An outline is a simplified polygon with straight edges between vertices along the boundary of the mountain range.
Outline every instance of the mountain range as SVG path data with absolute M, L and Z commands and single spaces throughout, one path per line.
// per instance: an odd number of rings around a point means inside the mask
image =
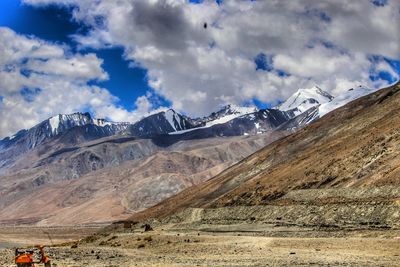
M 260 109 L 228 105 L 206 117 L 200 118 L 190 118 L 171 109 L 150 115 L 134 123 L 116 122 L 93 118 L 89 113 L 76 113 L 68 115 L 56 115 L 29 129 L 22 130 L 15 134 L 0 141 L 0 173 L 2 181 L 0 188 L 0 223 L 68 224 L 105 222 L 129 217 L 131 213 L 145 209 L 189 187 L 205 181 L 266 145 L 292 133 L 316 120 L 331 111 L 373 91 L 363 87 L 351 89 L 342 95 L 334 97 L 317 87 L 307 89 L 300 89 L 284 102 L 274 108 Z
M 331 95 L 317 87 L 307 89 L 300 89 L 283 103 L 274 108 L 260 110 L 254 107 L 241 107 L 233 105 L 228 105 L 206 117 L 200 118 L 190 118 L 171 109 L 148 116 L 135 123 L 121 122 L 113 122 L 102 119 L 93 118 L 89 113 L 76 113 L 67 115 L 61 114 L 52 117 L 29 129 L 24 129 L 11 136 L 0 140 L 0 147 L 2 151 L 12 148 L 19 147 L 14 157 L 41 144 L 65 134 L 74 128 L 79 128 L 85 130 L 73 139 L 67 140 L 72 144 L 117 135 L 144 138 L 153 138 L 165 134 L 183 135 L 191 131 L 214 132 L 214 133 L 206 135 L 225 136 L 247 135 L 251 133 L 261 133 L 276 127 L 311 109 L 321 106 L 321 110 L 314 115 L 313 119 L 318 118 L 321 112 L 325 113 L 353 99 L 369 92 L 367 88 L 358 89 L 356 94 L 352 93 L 346 97 L 339 97 L 343 103 L 333 104 L 337 102 Z M 324 105 L 331 102 L 331 105 Z M 225 125 L 222 127 L 215 125 Z M 203 130 L 212 128 L 208 131 Z
M 258 223 L 264 225 L 295 227 L 297 233 L 309 229 L 327 229 L 333 231 L 374 229 L 380 231 L 399 229 L 400 198 L 400 182 L 399 153 L 400 135 L 399 126 L 400 82 L 394 85 L 356 99 L 355 89 L 316 108 L 324 113 L 328 107 L 336 107 L 350 99 L 355 100 L 327 114 L 320 119 L 296 132 L 273 142 L 207 181 L 189 188 L 149 209 L 134 215 L 131 219 L 136 221 L 152 218 L 156 218 L 165 222 L 196 225 L 220 225 L 246 223 Z

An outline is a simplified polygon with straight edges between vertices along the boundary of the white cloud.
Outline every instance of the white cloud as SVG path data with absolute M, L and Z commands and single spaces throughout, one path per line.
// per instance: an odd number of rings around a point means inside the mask
M 0 27 L 0 42 L 2 46 L 0 50 L 0 65 L 3 66 L 14 62 L 18 62 L 26 58 L 39 59 L 56 57 L 60 57 L 64 55 L 64 51 L 62 47 L 50 45 L 40 41 L 34 38 L 17 38 L 17 34 L 8 28 Z
M 141 96 L 136 99 L 135 104 L 137 108 L 137 111 L 141 113 L 147 113 L 151 111 L 152 109 L 152 105 L 150 101 L 147 96 Z
M 333 20 L 329 28 L 321 34 L 325 39 L 333 41 L 336 44 L 352 51 L 362 52 L 366 54 L 377 54 L 393 58 L 400 58 L 400 31 L 399 26 L 400 10 L 400 0 L 389 0 L 387 5 L 380 7 L 375 6 L 369 0 L 359 1 L 352 1 L 340 0 L 338 1 L 325 1 L 317 6 L 333 16 Z
M 0 49 L 0 137 L 10 135 L 24 128 L 28 128 L 49 117 L 61 113 L 69 113 L 86 110 L 91 110 L 97 117 L 106 117 L 116 121 L 135 121 L 142 116 L 141 111 L 135 112 L 130 112 L 123 108 L 116 106 L 117 98 L 109 93 L 106 89 L 87 84 L 92 80 L 103 80 L 108 78 L 107 73 L 101 67 L 102 61 L 93 54 L 72 54 L 64 47 L 46 42 L 35 38 L 19 35 L 7 28 L 0 28 L 0 41 L 2 45 Z
M 399 0 L 392 0 L 384 7 L 377 7 L 367 0 L 350 2 L 345 0 L 316 2 L 311 0 L 293 1 L 224 1 L 220 7 L 213 1 L 207 1 L 199 5 L 189 4 L 185 1 L 168 1 L 164 0 L 144 1 L 123 0 L 115 1 L 59 1 L 55 0 L 51 2 L 74 4 L 80 6 L 74 13 L 76 19 L 92 25 L 94 29 L 89 36 L 75 36 L 83 45 L 98 46 L 105 45 L 123 45 L 126 50 L 126 58 L 147 69 L 149 74 L 149 84 L 160 94 L 172 101 L 173 107 L 198 115 L 204 114 L 226 102 L 240 103 L 256 97 L 264 101 L 273 102 L 289 95 L 298 88 L 317 83 L 332 93 L 340 93 L 345 85 L 363 83 L 372 86 L 368 78 L 368 71 L 375 64 L 368 60 L 368 55 L 377 54 L 396 59 L 400 58 L 399 43 Z M 274 56 L 274 67 L 289 73 L 290 77 L 279 75 L 275 72 L 256 71 L 253 58 L 261 52 Z M 28 0 L 29 4 L 45 4 L 48 0 Z M 98 25 L 95 18 L 100 16 L 104 18 L 104 24 Z M 208 24 L 207 30 L 203 27 L 204 23 Z
M 102 60 L 98 58 L 95 54 L 89 54 L 85 55 L 76 55 L 71 58 L 60 57 L 56 58 L 50 58 L 45 61 L 38 59 L 31 59 L 23 66 L 28 70 L 42 73 L 50 75 L 56 75 L 66 77 L 73 79 L 93 80 L 96 79 L 100 80 L 104 80 L 108 79 L 107 73 L 101 68 Z
M 77 36 L 73 37 L 84 46 L 100 47 L 114 45 L 124 46 L 126 59 L 132 61 L 148 70 L 149 84 L 156 92 L 171 101 L 174 108 L 196 115 L 203 115 L 227 102 L 238 104 L 256 98 L 268 102 L 275 102 L 287 97 L 297 89 L 318 84 L 326 90 L 334 94 L 338 94 L 349 87 L 361 84 L 369 86 L 383 86 L 385 81 L 370 82 L 369 77 L 369 70 L 375 68 L 376 62 L 369 60 L 369 55 L 378 55 L 399 60 L 400 56 L 399 40 L 400 0 L 390 0 L 385 6 L 377 7 L 370 0 L 350 1 L 346 0 L 316 1 L 312 0 L 248 1 L 224 1 L 220 6 L 210 0 L 198 5 L 189 4 L 183 0 L 159 0 L 145 1 L 123 0 L 110 1 L 104 0 L 24 0 L 27 4 L 38 5 L 53 3 L 79 6 L 74 10 L 74 18 L 92 26 L 94 30 L 87 36 Z M 260 53 L 273 56 L 273 67 L 290 75 L 281 75 L 275 70 L 269 72 L 256 70 L 253 58 Z M 377 66 L 394 75 L 393 69 L 388 64 Z M 98 17 L 104 18 L 100 24 Z M 207 23 L 207 28 L 202 27 Z

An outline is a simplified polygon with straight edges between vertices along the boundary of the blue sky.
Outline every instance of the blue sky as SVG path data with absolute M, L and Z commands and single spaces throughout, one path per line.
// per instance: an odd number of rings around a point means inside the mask
M 0 26 L 6 26 L 21 34 L 34 35 L 44 40 L 59 43 L 65 43 L 73 50 L 77 50 L 77 43 L 72 40 L 70 35 L 78 33 L 84 33 L 88 31 L 84 24 L 75 22 L 72 17 L 72 9 L 58 6 L 42 7 L 34 7 L 27 5 L 21 4 L 19 0 L 2 0 L 0 3 Z M 138 67 L 129 67 L 129 62 L 123 59 L 123 48 L 119 47 L 114 48 L 100 49 L 85 49 L 81 50 L 82 53 L 95 52 L 99 58 L 104 60 L 103 67 L 109 75 L 109 80 L 95 83 L 106 88 L 113 94 L 119 98 L 118 103 L 128 110 L 133 110 L 135 107 L 134 103 L 136 99 L 150 89 L 147 84 L 146 77 L 146 70 Z
M 6 46 L 0 49 L 4 62 L 0 62 L 0 114 L 3 119 L 0 123 L 0 136 L 4 136 L 24 127 L 29 127 L 54 114 L 89 110 L 93 115 L 115 120 L 134 121 L 149 113 L 171 107 L 190 116 L 203 116 L 226 104 L 255 105 L 261 108 L 270 107 L 285 99 L 298 89 L 317 85 L 334 95 L 361 84 L 371 87 L 379 88 L 397 81 L 400 74 L 399 21 L 400 0 L 369 0 L 354 2 L 351 7 L 346 0 L 313 2 L 308 0 L 300 0 L 296 5 L 293 1 L 283 0 L 279 4 L 267 1 L 177 1 L 173 4 L 164 0 L 146 1 L 123 0 L 117 6 L 114 1 L 97 0 L 22 0 L 1 0 L 0 8 L 0 37 Z
M 75 52 L 78 44 L 70 36 L 77 33 L 85 34 L 89 29 L 85 24 L 74 21 L 72 15 L 72 8 L 55 5 L 43 7 L 35 7 L 23 4 L 20 0 L 2 0 L 0 3 L 0 26 L 6 26 L 21 34 L 33 35 L 44 40 L 59 43 L 65 43 Z M 103 67 L 109 75 L 109 79 L 105 81 L 93 83 L 106 88 L 114 95 L 118 97 L 117 104 L 130 111 L 136 109 L 135 100 L 140 96 L 151 90 L 147 82 L 147 73 L 146 69 L 130 66 L 130 62 L 123 58 L 124 50 L 121 46 L 102 49 L 81 49 L 80 52 L 84 53 L 95 52 L 99 58 L 104 60 Z M 160 106 L 169 106 L 169 101 L 160 96 L 158 96 L 154 106 L 156 108 Z M 199 4 L 204 1 L 190 1 L 194 4 Z M 218 4 L 223 1 L 217 1 Z M 265 107 L 265 104 L 259 104 Z

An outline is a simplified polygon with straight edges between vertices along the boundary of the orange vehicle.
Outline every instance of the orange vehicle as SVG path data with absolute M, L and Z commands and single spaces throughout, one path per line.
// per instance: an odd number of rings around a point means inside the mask
M 17 265 L 17 267 L 35 267 L 36 262 L 37 263 L 39 264 L 43 263 L 45 267 L 51 267 L 50 259 L 46 254 L 45 256 L 44 247 L 42 246 L 38 246 L 34 248 L 24 249 L 26 248 L 16 248 L 15 251 L 15 262 Z

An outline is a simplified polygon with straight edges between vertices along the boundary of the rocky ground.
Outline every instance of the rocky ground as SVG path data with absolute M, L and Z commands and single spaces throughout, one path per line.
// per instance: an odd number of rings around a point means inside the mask
M 178 229 L 176 225 L 172 226 L 156 226 L 153 231 L 144 232 L 143 228 L 127 229 L 120 228 L 112 233 L 105 232 L 94 236 L 78 243 L 69 243 L 63 246 L 47 248 L 47 250 L 53 262 L 53 266 L 65 267 L 90 266 L 234 266 L 382 266 L 397 266 L 400 259 L 400 240 L 395 237 L 400 235 L 400 231 L 364 231 L 342 232 L 333 230 L 297 229 L 271 227 L 259 224 L 247 225 L 212 226 L 205 230 L 191 230 L 184 227 Z M 0 266 L 13 266 L 13 249 L 1 249 L 0 254 Z M 272 232 L 276 232 L 279 237 L 270 237 Z M 291 233 L 301 233 L 302 237 L 297 237 Z

